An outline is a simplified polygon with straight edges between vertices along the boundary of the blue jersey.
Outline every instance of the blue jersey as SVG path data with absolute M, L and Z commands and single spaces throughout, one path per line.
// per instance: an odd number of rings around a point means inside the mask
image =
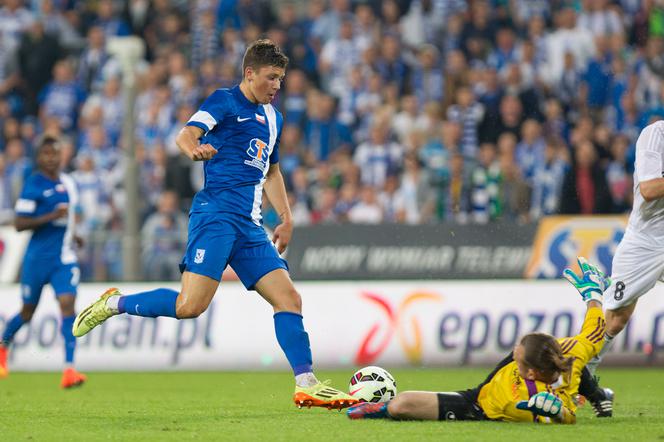
M 209 96 L 187 124 L 200 128 L 206 132 L 199 142 L 212 145 L 218 152 L 212 159 L 204 163 L 205 181 L 204 188 L 196 194 L 190 212 L 230 213 L 249 218 L 259 226 L 262 220 L 261 211 L 263 185 L 270 165 L 279 162 L 278 150 L 280 135 L 283 124 L 282 115 L 270 104 L 261 105 L 250 102 L 242 93 L 238 85 L 230 89 L 219 89 Z
M 34 230 L 27 248 L 24 261 L 39 260 L 47 260 L 52 262 L 58 260 L 63 264 L 71 264 L 77 261 L 72 245 L 73 233 L 73 228 L 75 221 L 75 209 L 78 203 L 78 194 L 75 183 L 72 178 L 62 173 L 58 180 L 53 180 L 40 173 L 35 173 L 26 180 L 24 187 L 15 207 L 16 215 L 23 217 L 37 217 L 54 211 L 59 204 L 68 204 L 69 208 L 68 216 L 47 223 Z

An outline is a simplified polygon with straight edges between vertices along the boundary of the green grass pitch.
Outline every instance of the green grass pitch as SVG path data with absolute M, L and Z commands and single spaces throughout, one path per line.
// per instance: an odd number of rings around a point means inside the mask
M 99 440 L 143 441 L 162 440 L 342 441 L 423 440 L 442 439 L 452 441 L 587 441 L 664 440 L 664 369 L 601 369 L 602 385 L 613 387 L 617 394 L 613 419 L 596 419 L 588 405 L 580 409 L 577 426 L 553 426 L 488 422 L 419 422 L 351 421 L 342 413 L 320 409 L 298 409 L 291 403 L 292 377 L 286 373 L 227 372 L 183 373 L 90 373 L 87 386 L 71 391 L 60 391 L 58 373 L 12 373 L 9 378 L 0 381 L 0 441 Z M 472 386 L 482 380 L 488 369 L 394 370 L 399 390 L 420 389 L 451 391 Z M 319 378 L 331 378 L 336 386 L 346 388 L 350 371 L 319 372 Z

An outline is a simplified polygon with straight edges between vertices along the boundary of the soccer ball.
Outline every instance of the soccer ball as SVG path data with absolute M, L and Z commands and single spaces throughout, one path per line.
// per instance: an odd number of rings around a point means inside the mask
M 350 395 L 360 400 L 360 402 L 386 402 L 394 398 L 397 393 L 396 382 L 392 375 L 383 368 L 375 366 L 369 366 L 361 369 L 354 373 L 350 380 L 349 387 L 349 391 Z

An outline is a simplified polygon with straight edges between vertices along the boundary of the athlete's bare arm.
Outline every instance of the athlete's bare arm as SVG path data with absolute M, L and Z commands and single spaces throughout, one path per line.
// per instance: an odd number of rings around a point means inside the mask
M 279 164 L 275 163 L 270 165 L 264 185 L 264 190 L 269 201 L 279 215 L 281 223 L 275 230 L 273 236 L 273 241 L 277 247 L 279 253 L 283 253 L 291 239 L 293 227 L 292 222 L 292 214 L 289 206 L 283 177 L 280 171 Z
M 649 202 L 657 199 L 664 198 L 664 178 L 656 178 L 639 183 L 639 190 L 645 201 Z
M 184 126 L 177 135 L 176 139 L 176 143 L 179 149 L 189 158 L 193 161 L 205 161 L 210 159 L 218 152 L 215 148 L 209 144 L 205 144 L 201 145 L 199 142 L 200 137 L 205 133 L 201 128 L 193 126 Z
M 67 217 L 68 211 L 68 207 L 65 203 L 57 207 L 53 212 L 37 217 L 32 217 L 16 216 L 14 222 L 16 230 L 20 232 L 26 230 L 33 230 L 59 218 Z

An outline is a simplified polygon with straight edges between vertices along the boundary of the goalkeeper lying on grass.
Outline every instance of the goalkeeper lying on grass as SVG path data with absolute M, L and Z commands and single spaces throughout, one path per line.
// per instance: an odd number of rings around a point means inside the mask
M 347 414 L 352 419 L 373 418 L 429 420 L 481 420 L 485 419 L 524 422 L 553 422 L 571 424 L 576 422 L 576 398 L 579 393 L 589 398 L 598 416 L 611 416 L 613 394 L 609 389 L 600 389 L 584 368 L 586 363 L 599 352 L 603 344 L 605 322 L 602 309 L 603 292 L 610 284 L 610 280 L 581 256 L 577 261 L 583 273 L 581 279 L 568 268 L 563 274 L 576 288 L 587 305 L 587 310 L 581 332 L 573 337 L 558 339 L 543 333 L 531 333 L 523 337 L 512 353 L 501 362 L 478 387 L 464 391 L 443 393 L 415 391 L 398 394 L 392 401 L 385 403 L 362 403 L 349 408 Z

